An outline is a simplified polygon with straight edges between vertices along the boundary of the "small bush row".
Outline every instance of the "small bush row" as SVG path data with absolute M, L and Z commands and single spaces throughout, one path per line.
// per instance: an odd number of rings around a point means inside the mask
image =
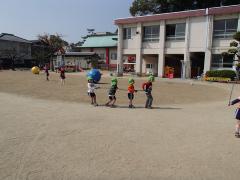
M 207 71 L 206 74 L 207 77 L 215 77 L 230 78 L 231 80 L 235 80 L 233 79 L 237 76 L 236 75 L 235 71 L 231 70 L 209 70 L 211 71 Z

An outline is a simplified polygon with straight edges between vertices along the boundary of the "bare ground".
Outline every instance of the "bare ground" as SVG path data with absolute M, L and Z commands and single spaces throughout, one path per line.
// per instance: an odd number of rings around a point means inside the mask
M 205 84 L 194 82 L 193 86 L 188 83 L 179 83 L 157 80 L 154 84 L 155 109 L 149 110 L 141 108 L 144 101 L 139 98 L 145 95 L 137 95 L 136 102 L 140 108 L 132 109 L 125 108 L 126 98 L 126 92 L 119 90 L 118 99 L 121 108 L 92 107 L 81 102 L 88 102 L 88 98 L 85 99 L 86 83 L 84 77 L 78 76 L 68 76 L 66 85 L 62 88 L 58 82 L 57 76 L 52 75 L 53 80 L 45 83 L 43 75 L 33 76 L 26 72 L 0 72 L 0 179 L 16 180 L 24 180 L 28 179 L 38 180 L 69 179 L 73 180 L 86 179 L 144 179 L 159 179 L 170 180 L 189 179 L 200 180 L 204 179 L 231 180 L 239 179 L 239 172 L 240 160 L 238 156 L 240 147 L 240 140 L 233 137 L 234 122 L 233 115 L 234 108 L 226 106 L 231 85 Z M 104 103 L 107 99 L 105 90 L 101 88 L 98 92 L 99 102 Z M 120 79 L 120 85 L 126 87 L 126 79 Z M 237 84 L 233 96 L 236 96 L 240 88 Z M 136 85 L 140 86 L 142 80 L 138 80 Z M 109 82 L 108 78 L 104 78 L 103 82 Z

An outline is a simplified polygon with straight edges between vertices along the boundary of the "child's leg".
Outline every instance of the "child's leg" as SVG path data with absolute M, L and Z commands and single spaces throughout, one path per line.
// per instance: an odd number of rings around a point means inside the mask
M 235 134 L 239 134 L 240 136 L 240 120 L 237 120 L 235 132 Z
M 113 97 L 112 104 L 113 107 L 116 101 L 116 97 Z
M 96 101 L 96 94 L 94 97 L 94 104 L 97 105 L 98 105 Z
M 94 97 L 91 97 L 91 104 L 94 104 Z
M 147 99 L 145 104 L 145 108 L 148 108 L 149 100 L 148 96 L 147 94 Z
M 109 106 L 109 105 L 112 101 L 113 100 L 111 96 L 109 96 L 109 101 L 104 105 L 108 106 Z
M 128 93 L 129 104 L 129 108 L 133 108 L 132 107 L 133 94 L 132 93 Z
M 148 107 L 152 107 L 153 98 L 151 94 L 150 94 L 148 98 L 149 98 L 149 102 Z

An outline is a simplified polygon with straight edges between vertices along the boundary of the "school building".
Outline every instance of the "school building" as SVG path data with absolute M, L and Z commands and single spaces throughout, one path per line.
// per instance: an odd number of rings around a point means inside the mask
M 240 5 L 236 5 L 232 6 L 227 6 L 212 8 L 160 14 L 134 17 L 116 19 L 115 23 L 118 27 L 118 47 L 117 51 L 118 73 L 122 75 L 125 64 L 132 64 L 137 74 L 140 75 L 151 73 L 164 78 L 166 67 L 170 67 L 174 68 L 174 76 L 186 78 L 196 77 L 211 69 L 231 69 L 233 64 L 233 56 L 222 56 L 222 52 L 227 52 L 230 47 L 230 42 L 233 41 L 233 34 L 240 30 Z

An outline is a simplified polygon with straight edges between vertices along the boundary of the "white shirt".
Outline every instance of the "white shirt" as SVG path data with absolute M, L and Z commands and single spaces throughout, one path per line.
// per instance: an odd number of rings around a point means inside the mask
M 93 83 L 88 83 L 88 93 L 94 93 L 95 89 L 97 89 L 97 86 Z

